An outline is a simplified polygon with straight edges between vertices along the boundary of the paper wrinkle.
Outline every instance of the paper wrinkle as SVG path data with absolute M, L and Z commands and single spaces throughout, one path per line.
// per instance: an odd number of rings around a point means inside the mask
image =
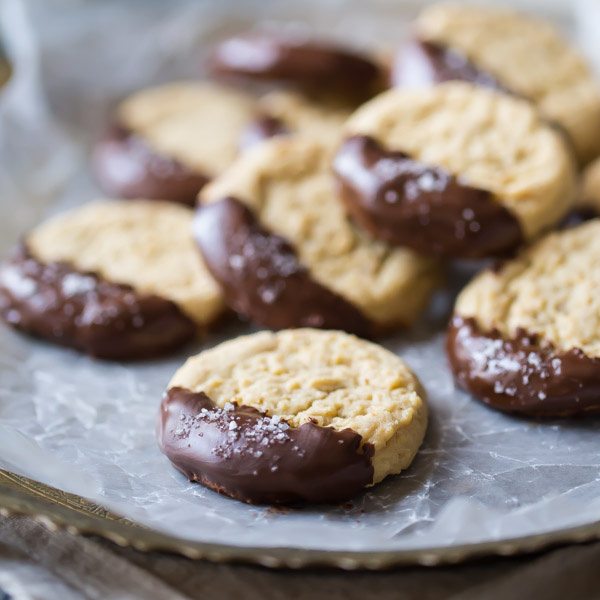
M 538 422 L 519 419 L 493 412 L 454 388 L 443 353 L 443 326 L 451 298 L 439 296 L 429 325 L 385 340 L 385 346 L 401 354 L 420 377 L 428 393 L 432 420 L 423 448 L 412 467 L 402 476 L 390 478 L 351 502 L 351 506 L 280 510 L 241 504 L 186 481 L 159 452 L 154 435 L 158 406 L 170 377 L 186 356 L 234 335 L 250 332 L 250 327 L 227 325 L 224 331 L 168 359 L 130 365 L 101 362 L 20 335 L 0 326 L 0 466 L 86 497 L 143 524 L 191 540 L 237 545 L 307 547 L 325 549 L 365 550 L 430 548 L 470 542 L 499 540 L 597 521 L 600 515 L 599 420 Z M 5 0 L 0 6 L 3 34 L 18 67 L 16 77 L 0 96 L 0 250 L 4 256 L 17 237 L 45 214 L 98 197 L 86 167 L 91 139 L 100 131 L 115 100 L 137 86 L 197 73 L 205 43 L 256 18 L 318 18 L 318 30 L 340 36 L 355 30 L 358 45 L 371 41 L 399 43 L 398 32 L 407 30 L 405 17 L 391 19 L 392 3 L 377 2 L 368 10 L 358 1 L 339 18 L 335 3 L 275 3 L 240 3 L 233 26 L 217 3 L 147 2 L 127 12 L 120 1 L 92 2 L 63 11 L 51 10 L 51 4 Z

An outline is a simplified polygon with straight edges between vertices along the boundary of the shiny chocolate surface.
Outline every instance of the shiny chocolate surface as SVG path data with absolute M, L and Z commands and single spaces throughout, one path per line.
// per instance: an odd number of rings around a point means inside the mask
M 505 254 L 518 246 L 522 239 L 520 227 L 515 217 L 494 198 L 490 192 L 470 186 L 440 167 L 426 165 L 401 152 L 385 149 L 373 138 L 366 136 L 353 136 L 342 144 L 334 160 L 333 170 L 338 181 L 340 194 L 351 216 L 374 236 L 392 244 L 410 247 L 424 254 L 462 258 L 480 258 Z
M 10 325 L 22 331 L 100 358 L 119 360 L 147 358 L 175 349 L 193 338 L 196 333 L 196 325 L 173 302 L 155 295 L 138 293 L 132 287 L 107 281 L 95 273 L 83 273 L 65 263 L 43 263 L 34 258 L 23 245 L 13 253 L 12 257 L 0 265 L 0 316 Z
M 373 326 L 369 319 L 353 304 L 314 280 L 306 267 L 301 264 L 293 248 L 285 239 L 266 230 L 247 206 L 235 198 L 228 198 L 199 207 L 193 225 L 194 235 L 208 268 L 213 276 L 221 285 L 227 304 L 238 313 L 260 325 L 275 329 L 294 327 L 314 327 L 328 329 L 338 329 L 365 336 L 372 334 Z
M 480 400 L 493 408 L 503 411 L 538 417 L 558 417 L 600 413 L 600 358 L 589 357 L 581 349 L 560 350 L 538 336 L 521 330 L 512 338 L 506 340 L 498 331 L 482 332 L 473 319 L 455 315 L 450 323 L 447 340 L 447 355 L 457 383 Z
M 203 391 L 197 393 L 181 388 L 175 387 L 168 390 L 162 401 L 158 427 L 159 446 L 172 463 L 192 481 L 197 481 L 218 492 L 249 503 L 287 504 L 303 502 L 316 503 L 335 503 L 350 499 L 373 481 L 372 444 L 361 445 L 362 437 L 351 429 L 337 430 L 308 422 L 294 428 L 278 416 L 269 416 L 251 407 L 229 403 L 220 409 Z

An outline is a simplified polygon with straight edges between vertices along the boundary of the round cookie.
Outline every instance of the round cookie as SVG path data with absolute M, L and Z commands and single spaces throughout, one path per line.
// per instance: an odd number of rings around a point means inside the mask
M 220 284 L 228 305 L 239 313 L 261 325 L 276 329 L 305 326 L 344 330 L 363 335 L 371 335 L 379 330 L 412 323 L 425 306 L 439 279 L 438 263 L 403 248 L 394 248 L 374 240 L 351 223 L 336 196 L 335 183 L 330 171 L 331 147 L 312 138 L 292 136 L 273 139 L 250 149 L 226 172 L 203 190 L 194 226 L 195 236 L 210 271 Z
M 587 162 L 600 153 L 600 91 L 585 60 L 549 23 L 504 8 L 445 3 L 426 8 L 416 21 L 414 40 L 399 52 L 392 74 L 392 83 L 399 86 L 432 84 L 453 79 L 464 80 L 505 90 L 534 102 L 545 116 L 562 127 L 570 136 L 580 161 Z
M 600 242 L 600 219 L 595 219 L 585 224 L 549 235 L 514 259 L 493 270 L 487 270 L 475 278 L 462 292 L 457 300 L 448 335 L 447 348 L 451 366 L 458 384 L 487 404 L 500 410 L 534 416 L 566 416 L 600 412 Z
M 335 98 L 301 94 L 289 91 L 273 91 L 262 96 L 257 103 L 257 116 L 242 133 L 241 148 L 246 149 L 257 143 L 278 135 L 293 134 L 299 134 L 311 136 L 334 145 L 339 141 L 343 125 L 352 112 L 354 107 Z
M 189 359 L 173 378 L 162 401 L 158 431 L 159 445 L 171 462 L 190 479 L 231 497 L 251 503 L 287 504 L 297 502 L 326 503 L 343 502 L 389 475 L 399 473 L 410 465 L 423 439 L 427 424 L 427 408 L 419 382 L 400 358 L 381 347 L 341 332 L 298 329 L 276 333 L 261 332 L 229 341 Z
M 345 125 L 345 139 L 334 160 L 334 170 L 340 184 L 341 196 L 353 218 L 374 235 L 390 243 L 408 246 L 421 252 L 457 258 L 478 258 L 505 254 L 559 221 L 569 209 L 574 199 L 576 184 L 575 168 L 562 136 L 545 122 L 528 102 L 467 83 L 451 82 L 422 90 L 396 89 L 383 93 L 358 109 Z
M 93 167 L 101 187 L 113 197 L 162 199 L 193 205 L 198 192 L 205 183 L 229 166 L 238 153 L 240 135 L 249 122 L 255 117 L 255 99 L 225 87 L 211 83 L 190 81 L 169 84 L 135 93 L 118 105 L 113 123 L 105 137 L 96 146 L 93 157 Z
M 117 201 L 98 201 L 57 216 L 31 231 L 10 259 L 0 265 L 0 313 L 6 322 L 26 332 L 98 357 L 114 359 L 133 359 L 157 355 L 182 345 L 217 318 L 224 307 L 218 286 L 209 274 L 193 241 L 191 229 L 193 213 L 189 208 L 165 202 L 136 200 L 128 203 Z
M 377 63 L 366 55 L 329 43 L 310 39 L 306 36 L 292 33 L 282 34 L 259 32 L 230 37 L 220 42 L 214 49 L 209 61 L 209 67 L 216 76 L 232 76 L 261 81 L 274 81 L 290 83 L 305 89 L 344 93 L 354 97 L 367 97 L 380 88 L 382 81 L 382 71 Z

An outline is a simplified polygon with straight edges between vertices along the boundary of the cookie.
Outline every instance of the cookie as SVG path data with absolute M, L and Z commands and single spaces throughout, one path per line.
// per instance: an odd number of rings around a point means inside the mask
M 364 97 L 374 93 L 382 85 L 382 72 L 378 64 L 370 57 L 334 44 L 310 39 L 306 35 L 258 32 L 234 36 L 224 40 L 215 47 L 209 60 L 209 68 L 215 76 L 230 76 L 261 81 L 273 81 L 289 83 L 304 89 L 341 92 L 354 96 Z
M 409 466 L 422 442 L 427 424 L 427 407 L 418 381 L 400 358 L 381 347 L 341 332 L 298 329 L 276 333 L 261 332 L 229 341 L 189 359 L 172 379 L 161 405 L 158 433 L 160 447 L 172 463 L 190 479 L 231 497 L 251 503 L 289 504 L 298 502 L 331 503 L 347 500 L 365 488 L 404 470 Z
M 582 225 L 551 234 L 509 262 L 479 275 L 460 293 L 448 334 L 447 349 L 451 366 L 458 384 L 487 404 L 499 410 L 534 416 L 562 416 L 600 413 L 600 255 L 600 219 L 595 219 Z
M 255 102 L 253 98 L 225 87 L 210 83 L 180 82 L 140 91 L 123 101 L 117 108 L 113 123 L 105 137 L 97 144 L 93 157 L 93 167 L 100 186 L 111 196 L 123 198 L 163 199 L 193 205 L 198 192 L 205 183 L 229 166 L 238 153 L 240 135 L 249 122 L 255 118 Z
M 390 243 L 404 245 L 421 252 L 456 258 L 480 258 L 505 254 L 558 222 L 570 208 L 575 194 L 576 171 L 568 149 L 561 135 L 545 122 L 529 102 L 464 82 L 451 82 L 420 90 L 396 89 L 383 93 L 358 109 L 346 124 L 344 141 L 335 157 L 334 170 L 340 185 L 341 196 L 353 218 L 375 236 Z
M 600 92 L 591 72 L 583 57 L 549 23 L 503 8 L 480 7 L 458 4 L 440 4 L 426 8 L 417 20 L 415 28 L 415 39 L 400 51 L 392 71 L 392 82 L 399 86 L 418 86 L 458 79 L 507 91 L 533 102 L 548 119 L 554 121 L 569 134 L 581 162 L 587 162 L 600 153 Z
M 247 151 L 231 168 L 201 191 L 201 203 L 194 224 L 195 237 L 210 271 L 221 285 L 227 304 L 240 314 L 264 326 L 276 329 L 304 326 L 344 330 L 361 335 L 370 335 L 379 330 L 412 324 L 426 304 L 439 279 L 438 263 L 403 248 L 394 248 L 374 240 L 351 223 L 338 199 L 330 169 L 331 149 L 314 138 L 292 136 L 273 139 Z
M 257 101 L 257 116 L 244 131 L 242 135 L 241 146 L 244 150 L 257 143 L 278 135 L 298 134 L 316 137 L 324 142 L 328 142 L 334 145 L 339 141 L 343 125 L 354 109 L 353 105 L 334 97 L 301 94 L 289 91 L 276 91 L 265 94 Z
M 188 208 L 164 202 L 138 200 L 126 203 L 118 201 L 98 201 L 60 215 L 37 227 L 26 236 L 23 243 L 0 268 L 0 313 L 7 323 L 26 332 L 101 358 L 132 359 L 157 355 L 182 345 L 217 318 L 223 309 L 223 301 L 217 285 L 206 269 L 192 239 L 191 228 L 193 212 Z

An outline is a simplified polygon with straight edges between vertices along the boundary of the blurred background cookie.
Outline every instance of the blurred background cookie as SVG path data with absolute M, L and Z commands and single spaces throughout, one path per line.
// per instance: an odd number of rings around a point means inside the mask
M 297 329 L 276 333 L 262 332 L 229 341 L 189 359 L 173 378 L 162 402 L 158 433 L 160 447 L 172 463 L 190 479 L 231 497 L 251 503 L 328 503 L 344 501 L 388 476 L 399 473 L 410 465 L 423 439 L 427 424 L 427 409 L 419 383 L 400 358 L 379 346 L 340 332 Z
M 0 268 L 0 313 L 6 322 L 26 332 L 98 357 L 114 359 L 130 359 L 148 357 L 171 350 L 185 343 L 218 317 L 224 308 L 219 288 L 206 269 L 194 244 L 191 233 L 192 210 L 165 202 L 135 200 L 131 202 L 109 201 L 95 202 L 56 217 L 37 227 L 26 236 L 22 245 Z
M 237 155 L 241 133 L 255 115 L 255 102 L 252 97 L 225 87 L 211 83 L 179 82 L 141 91 L 124 100 L 117 108 L 112 126 L 103 139 L 96 146 L 93 157 L 93 167 L 99 183 L 108 194 L 118 197 L 172 200 L 180 203 L 193 204 L 198 192 L 205 183 L 225 169 Z
M 527 99 L 536 104 L 545 117 L 557 123 L 569 135 L 580 161 L 584 163 L 592 159 L 600 153 L 600 91 L 586 62 L 577 50 L 568 43 L 550 23 L 500 7 L 480 7 L 456 3 L 445 3 L 425 8 L 415 23 L 415 39 L 399 51 L 392 73 L 392 83 L 397 86 L 419 86 L 457 79 L 504 90 Z
M 315 137 L 324 142 L 329 142 L 333 145 L 339 142 L 343 125 L 352 112 L 354 107 L 336 97 L 328 97 L 321 95 L 310 95 L 284 90 L 268 92 L 260 98 L 257 103 L 258 114 L 243 132 L 241 142 L 241 149 L 247 149 L 253 145 L 276 135 L 300 134 Z
M 226 172 L 203 190 L 194 228 L 196 240 L 211 272 L 221 285 L 227 304 L 242 315 L 262 325 L 276 329 L 301 326 L 340 329 L 364 335 L 383 329 L 411 325 L 427 304 L 429 297 L 440 279 L 436 261 L 422 257 L 411 250 L 391 247 L 375 240 L 352 224 L 336 195 L 335 182 L 331 172 L 331 147 L 314 139 L 297 136 L 276 138 L 248 151 Z
M 300 88 L 330 93 L 335 92 L 357 98 L 365 98 L 377 92 L 383 83 L 382 70 L 373 57 L 339 46 L 332 42 L 316 40 L 298 32 L 287 32 L 277 33 L 265 31 L 238 35 L 224 40 L 215 47 L 209 60 L 209 68 L 214 75 L 291 84 Z
M 573 204 L 576 187 L 576 172 L 569 150 L 562 136 L 542 119 L 531 103 L 505 94 L 462 82 L 451 82 L 420 90 L 395 89 L 381 94 L 358 109 L 345 126 L 345 140 L 335 158 L 334 169 L 346 207 L 352 216 L 375 236 L 392 243 L 411 247 L 420 252 L 458 258 L 478 258 L 505 254 L 557 223 Z
M 481 274 L 463 290 L 456 303 L 454 317 L 449 328 L 447 350 L 451 366 L 458 384 L 489 405 L 500 410 L 535 416 L 566 416 L 600 412 L 600 253 L 600 219 L 595 219 L 580 226 L 551 234 L 513 260 Z

